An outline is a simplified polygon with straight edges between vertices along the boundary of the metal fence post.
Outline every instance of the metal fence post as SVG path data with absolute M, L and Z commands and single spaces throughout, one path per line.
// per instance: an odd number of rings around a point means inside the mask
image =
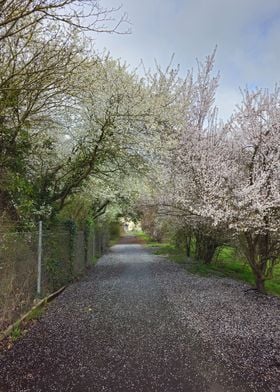
M 95 242 L 96 240 L 95 231 L 95 227 L 92 231 L 92 258 L 91 262 L 95 262 L 96 250 L 96 246 Z
M 98 239 L 99 253 L 99 257 L 101 257 L 103 252 L 102 247 L 102 232 L 103 231 L 99 230 L 98 235 Z
M 42 287 L 41 288 L 42 282 L 42 221 L 39 221 L 39 225 L 38 248 L 37 269 L 37 295 L 39 296 L 41 295 Z

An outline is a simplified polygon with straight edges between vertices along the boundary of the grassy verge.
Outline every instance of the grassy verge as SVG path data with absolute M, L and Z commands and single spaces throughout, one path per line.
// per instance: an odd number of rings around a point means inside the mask
M 164 243 L 160 243 L 153 241 L 144 233 L 137 233 L 136 235 L 143 240 L 148 248 L 154 249 L 154 253 L 160 255 L 166 255 L 170 260 L 180 264 L 184 264 L 187 270 L 193 273 L 205 276 L 214 276 L 227 277 L 247 282 L 252 285 L 254 285 L 254 277 L 249 265 L 238 257 L 234 248 L 226 246 L 220 249 L 215 261 L 209 265 L 204 264 L 197 262 L 188 262 L 184 253 L 171 244 L 166 242 Z M 275 295 L 280 295 L 280 265 L 277 265 L 274 270 L 274 275 L 272 279 L 266 281 L 266 288 L 268 293 Z
M 118 244 L 119 240 L 119 236 L 118 238 L 110 239 L 109 242 L 109 246 L 108 244 L 109 248 L 117 244 Z

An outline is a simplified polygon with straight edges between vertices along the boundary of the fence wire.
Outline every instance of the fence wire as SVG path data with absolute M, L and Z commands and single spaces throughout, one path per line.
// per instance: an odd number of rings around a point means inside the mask
M 40 297 L 43 297 L 82 276 L 107 249 L 109 242 L 109 233 L 107 228 L 88 228 L 84 230 L 75 230 L 70 226 L 61 225 L 48 229 L 43 226 L 42 237 L 42 252 L 41 287 Z M 0 331 L 4 329 L 32 306 L 33 302 L 38 296 L 37 290 L 38 282 L 38 231 L 22 232 L 7 232 L 4 228 L 0 228 Z

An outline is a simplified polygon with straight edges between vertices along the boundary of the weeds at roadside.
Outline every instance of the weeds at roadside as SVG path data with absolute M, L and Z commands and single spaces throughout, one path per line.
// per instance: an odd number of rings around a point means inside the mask
M 22 334 L 22 332 L 19 324 L 16 324 L 12 330 L 10 334 L 10 337 L 13 342 L 14 342 L 20 338 Z
M 27 315 L 26 321 L 39 320 L 42 316 L 45 310 L 44 307 L 46 306 L 45 304 L 43 308 L 43 306 L 41 306 L 37 308 L 32 309 L 28 316 Z

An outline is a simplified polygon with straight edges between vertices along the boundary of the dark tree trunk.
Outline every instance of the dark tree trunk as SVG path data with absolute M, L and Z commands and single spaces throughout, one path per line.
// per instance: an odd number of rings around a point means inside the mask
M 250 265 L 255 278 L 256 288 L 260 293 L 266 293 L 265 286 L 265 281 L 267 278 L 267 274 L 266 270 L 267 268 L 267 264 L 269 260 L 269 252 L 268 250 L 269 238 L 268 234 L 258 234 L 246 233 L 245 235 L 246 241 L 245 252 L 247 260 Z
M 204 263 L 206 264 L 210 264 L 212 260 L 215 253 L 216 249 L 218 245 L 215 244 L 217 243 L 214 243 L 212 244 L 206 248 L 204 256 Z
M 210 264 L 217 248 L 217 247 L 221 245 L 215 239 L 208 235 L 205 235 L 200 232 L 201 233 L 197 233 L 195 237 L 196 241 L 195 258 L 200 261 L 201 261 L 205 264 Z
M 265 286 L 265 279 L 261 277 L 257 277 L 256 275 L 256 289 L 260 292 L 265 294 L 266 293 Z
M 191 238 L 192 240 L 191 236 L 187 236 L 186 239 L 186 256 L 189 257 L 191 256 Z

